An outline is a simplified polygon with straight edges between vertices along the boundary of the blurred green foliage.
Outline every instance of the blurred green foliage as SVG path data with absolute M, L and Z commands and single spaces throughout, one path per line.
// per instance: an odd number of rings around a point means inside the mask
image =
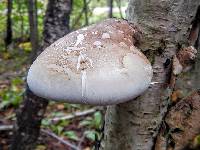
M 102 115 L 99 111 L 93 114 L 95 115 L 92 117 L 88 117 L 80 122 L 79 125 L 82 126 L 88 126 L 89 128 L 98 129 L 100 128 L 102 119 Z
M 21 87 L 22 83 L 23 85 L 23 80 L 20 78 L 15 78 L 11 80 L 11 82 L 10 86 L 5 89 L 0 91 L 0 97 L 2 98 L 2 102 L 0 104 L 0 109 L 2 109 L 11 105 L 15 107 L 17 107 L 21 101 L 22 100 L 22 96 L 24 92 L 24 88 Z
M 28 16 L 27 1 L 25 0 L 13 0 L 12 3 L 12 23 L 13 35 L 14 39 L 20 39 L 18 38 L 24 39 L 28 39 L 29 37 L 29 25 Z M 0 3 L 0 46 L 3 44 L 5 35 L 6 27 L 6 22 L 7 4 L 7 0 L 1 0 Z M 38 23 L 39 37 L 41 40 L 43 28 L 43 20 L 45 12 L 45 9 L 47 2 L 46 0 L 37 0 L 38 18 Z
M 200 135 L 197 135 L 194 140 L 194 146 L 196 147 L 200 147 Z
M 26 71 L 28 67 L 28 61 L 31 50 L 31 47 L 29 35 L 30 32 L 29 25 L 27 4 L 27 0 L 13 0 L 12 17 L 13 41 L 10 47 L 5 51 L 4 41 L 6 29 L 7 0 L 0 0 L 0 75 L 5 74 L 8 72 L 13 72 L 13 76 L 9 78 L 5 77 L 0 78 L 0 86 L 3 79 L 9 80 L 9 84 L 4 88 L 0 88 L 0 110 L 5 110 L 11 108 L 15 108 L 19 105 L 23 98 L 23 94 L 25 89 L 24 84 L 25 86 L 24 76 L 26 75 Z M 72 113 L 76 111 L 80 111 L 90 108 L 86 105 L 74 104 L 69 104 L 65 103 L 60 104 L 53 102 L 51 102 L 47 111 L 48 114 L 46 118 L 42 120 L 42 127 L 47 128 L 59 136 L 68 138 L 74 142 L 79 141 L 82 136 L 86 137 L 90 141 L 94 142 L 96 140 L 100 139 L 101 134 L 100 132 L 103 120 L 102 112 L 98 111 L 93 114 L 86 117 L 82 117 L 74 119 L 68 120 L 61 120 L 57 122 L 52 122 L 51 119 L 54 118 L 64 116 Z M 83 0 L 73 0 L 73 6 L 72 11 L 70 17 L 70 27 L 71 31 L 78 29 L 86 24 L 83 6 Z M 104 0 L 87 0 L 88 6 L 88 23 L 92 24 L 101 20 L 107 18 L 108 14 L 104 12 L 98 15 L 94 15 L 94 9 L 98 7 L 98 8 L 107 7 L 107 2 Z M 46 8 L 48 0 L 37 0 L 38 20 L 39 42 L 42 38 L 43 26 L 43 22 Z M 126 6 L 128 1 L 122 0 L 121 6 Z M 113 13 L 114 17 L 120 17 L 120 13 Z M 117 4 L 114 0 L 114 7 L 117 8 Z M 60 106 L 55 108 L 55 105 Z
M 79 138 L 76 133 L 77 132 L 71 131 L 65 131 L 64 133 L 65 137 L 66 135 L 69 139 L 77 141 L 79 140 Z
M 31 43 L 29 42 L 23 42 L 25 43 L 21 43 L 19 44 L 19 48 L 20 48 L 27 52 L 31 52 Z
M 51 121 L 51 119 L 57 117 L 61 117 L 65 115 L 63 112 L 52 112 L 48 117 L 48 118 L 43 119 L 42 123 L 43 127 L 45 127 L 49 128 L 56 134 L 60 136 L 65 136 L 69 139 L 77 141 L 80 137 L 78 137 L 77 132 L 72 130 L 71 129 L 66 131 L 65 128 L 66 127 L 72 125 L 73 125 L 73 120 L 61 120 L 55 123 Z M 103 121 L 103 117 L 100 111 L 98 111 L 94 113 L 93 116 L 89 116 L 85 118 L 82 118 L 76 126 L 77 129 L 85 128 L 86 129 L 83 134 L 88 139 L 92 141 L 95 141 L 97 137 L 99 140 L 101 132 L 100 134 L 99 132 Z M 69 105 L 71 105 L 70 103 Z M 71 107 L 73 107 L 72 105 Z
M 102 134 L 98 131 L 100 131 L 103 124 L 103 117 L 100 111 L 97 111 L 97 113 L 96 111 L 92 117 L 88 117 L 81 121 L 80 120 L 79 126 L 84 126 L 88 129 L 85 131 L 84 132 L 85 137 L 92 141 L 99 140 L 101 135 Z
M 13 0 L 12 15 L 12 20 L 13 38 L 16 39 L 20 39 L 18 38 L 24 39 L 28 39 L 29 37 L 29 27 L 28 14 L 27 1 L 25 0 Z M 83 0 L 73 0 L 73 5 L 72 12 L 70 16 L 70 26 L 71 30 L 74 30 L 79 28 L 83 26 L 85 26 L 85 18 L 83 6 L 84 6 Z M 95 15 L 93 14 L 93 10 L 98 7 L 106 7 L 108 3 L 104 0 L 87 0 L 88 8 L 88 14 L 89 24 L 91 24 L 103 19 L 107 18 L 107 13 L 104 13 L 100 15 Z M 7 0 L 1 0 L 0 3 L 0 47 L 1 49 L 4 42 L 5 33 L 6 29 L 6 24 L 7 4 Z M 37 0 L 38 17 L 38 21 L 39 39 L 43 38 L 42 37 L 43 27 L 43 21 L 45 13 L 46 7 L 48 1 L 46 0 Z M 127 4 L 126 0 L 122 0 L 121 2 L 121 6 L 126 6 Z M 120 17 L 119 13 L 113 13 L 114 17 Z M 115 8 L 117 8 L 117 4 L 115 0 L 113 4 Z

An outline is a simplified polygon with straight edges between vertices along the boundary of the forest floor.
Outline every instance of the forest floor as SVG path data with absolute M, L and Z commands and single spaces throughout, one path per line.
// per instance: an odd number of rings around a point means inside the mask
M 102 109 L 98 108 L 90 107 L 85 105 L 81 105 L 64 103 L 60 103 L 50 102 L 46 112 L 44 120 L 42 122 L 42 129 L 37 145 L 36 150 L 70 150 L 74 146 L 75 146 L 82 150 L 90 150 L 98 140 L 101 136 L 100 131 L 102 124 Z M 16 119 L 15 113 L 20 104 L 23 99 L 23 95 L 25 88 L 25 83 L 27 71 L 30 65 L 29 61 L 30 52 L 29 43 L 23 43 L 14 46 L 6 52 L 0 50 L 0 150 L 5 150 L 9 149 L 13 134 L 12 131 L 13 126 Z

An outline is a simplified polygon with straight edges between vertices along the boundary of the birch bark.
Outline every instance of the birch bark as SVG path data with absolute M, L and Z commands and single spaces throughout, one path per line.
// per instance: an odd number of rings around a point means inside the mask
M 168 105 L 170 100 L 171 89 L 168 87 L 171 69 L 170 65 L 166 67 L 165 63 L 167 59 L 171 60 L 173 55 L 176 54 L 179 45 L 187 45 L 189 30 L 192 20 L 195 15 L 197 8 L 200 3 L 199 0 L 193 1 L 195 0 L 130 0 L 127 10 L 127 19 L 135 24 L 137 24 L 143 33 L 143 37 L 139 47 L 147 56 L 151 60 L 154 72 L 154 76 L 152 81 L 157 83 L 152 85 L 145 93 L 139 97 L 131 101 L 126 103 L 108 107 L 105 118 L 105 135 L 102 144 L 102 149 L 109 150 L 151 150 L 155 144 L 155 139 L 158 133 L 162 121 L 167 112 Z M 195 67 L 197 72 L 199 72 L 199 62 L 197 62 Z M 200 79 L 195 75 L 193 82 Z M 196 86 L 190 85 L 191 89 Z M 182 82 L 186 82 L 183 79 Z

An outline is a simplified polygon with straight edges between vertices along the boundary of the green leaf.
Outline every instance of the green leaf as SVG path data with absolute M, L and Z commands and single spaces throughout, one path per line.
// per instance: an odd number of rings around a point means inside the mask
M 48 119 L 43 119 L 42 121 L 42 125 L 45 126 L 49 126 L 51 123 L 52 122 Z
M 64 116 L 64 113 L 62 112 L 52 112 L 51 115 L 53 117 L 60 117 Z
M 99 112 L 95 112 L 94 117 L 94 124 L 96 129 L 97 129 L 101 126 L 102 118 L 102 114 L 98 111 Z
M 199 135 L 195 137 L 195 145 L 200 146 L 200 135 Z
M 92 127 L 93 125 L 93 119 L 91 117 L 87 117 L 85 120 L 81 121 L 80 120 L 79 126 L 88 126 Z
M 61 135 L 62 131 L 63 131 L 64 127 L 56 125 L 51 125 L 50 127 L 53 131 L 54 132 L 58 135 Z
M 17 78 L 12 79 L 11 84 L 16 85 L 22 84 L 24 82 L 21 78 L 17 77 Z
M 25 89 L 21 89 L 15 85 L 10 85 L 12 86 L 7 89 L 1 92 L 0 95 L 2 99 L 2 101 L 0 105 L 0 108 L 2 108 L 6 107 L 10 105 L 13 105 L 14 107 L 18 106 L 21 101 L 22 101 L 22 97 L 24 90 Z
M 8 101 L 4 101 L 0 103 L 0 109 L 2 109 L 9 105 L 11 103 Z
M 95 135 L 97 134 L 96 131 L 92 130 L 89 130 L 84 132 L 85 137 L 89 139 L 90 140 L 95 141 Z
M 60 135 L 61 135 L 62 131 L 63 131 L 64 127 L 60 126 L 57 126 L 57 134 Z
M 57 123 L 61 126 L 65 126 L 69 125 L 70 121 L 71 120 L 62 120 Z
M 75 132 L 73 131 L 68 131 L 64 132 L 64 135 L 68 137 L 69 139 L 73 140 L 78 141 L 79 139 Z
M 81 108 L 81 105 L 79 104 L 71 104 L 70 103 L 71 107 L 79 109 Z

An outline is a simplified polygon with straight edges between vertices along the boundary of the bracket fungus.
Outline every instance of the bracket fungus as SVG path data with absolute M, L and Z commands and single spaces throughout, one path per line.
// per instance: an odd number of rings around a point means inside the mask
M 29 87 L 32 92 L 37 95 L 44 98 L 73 103 L 78 103 L 96 105 L 108 105 L 121 103 L 132 99 L 138 96 L 147 89 L 151 81 L 152 75 L 152 67 L 147 59 L 134 45 L 137 41 L 134 35 L 136 35 L 138 31 L 136 27 L 125 20 L 113 19 L 108 19 L 97 24 L 86 27 L 73 32 L 61 38 L 44 50 L 32 64 L 28 72 L 27 81 Z

